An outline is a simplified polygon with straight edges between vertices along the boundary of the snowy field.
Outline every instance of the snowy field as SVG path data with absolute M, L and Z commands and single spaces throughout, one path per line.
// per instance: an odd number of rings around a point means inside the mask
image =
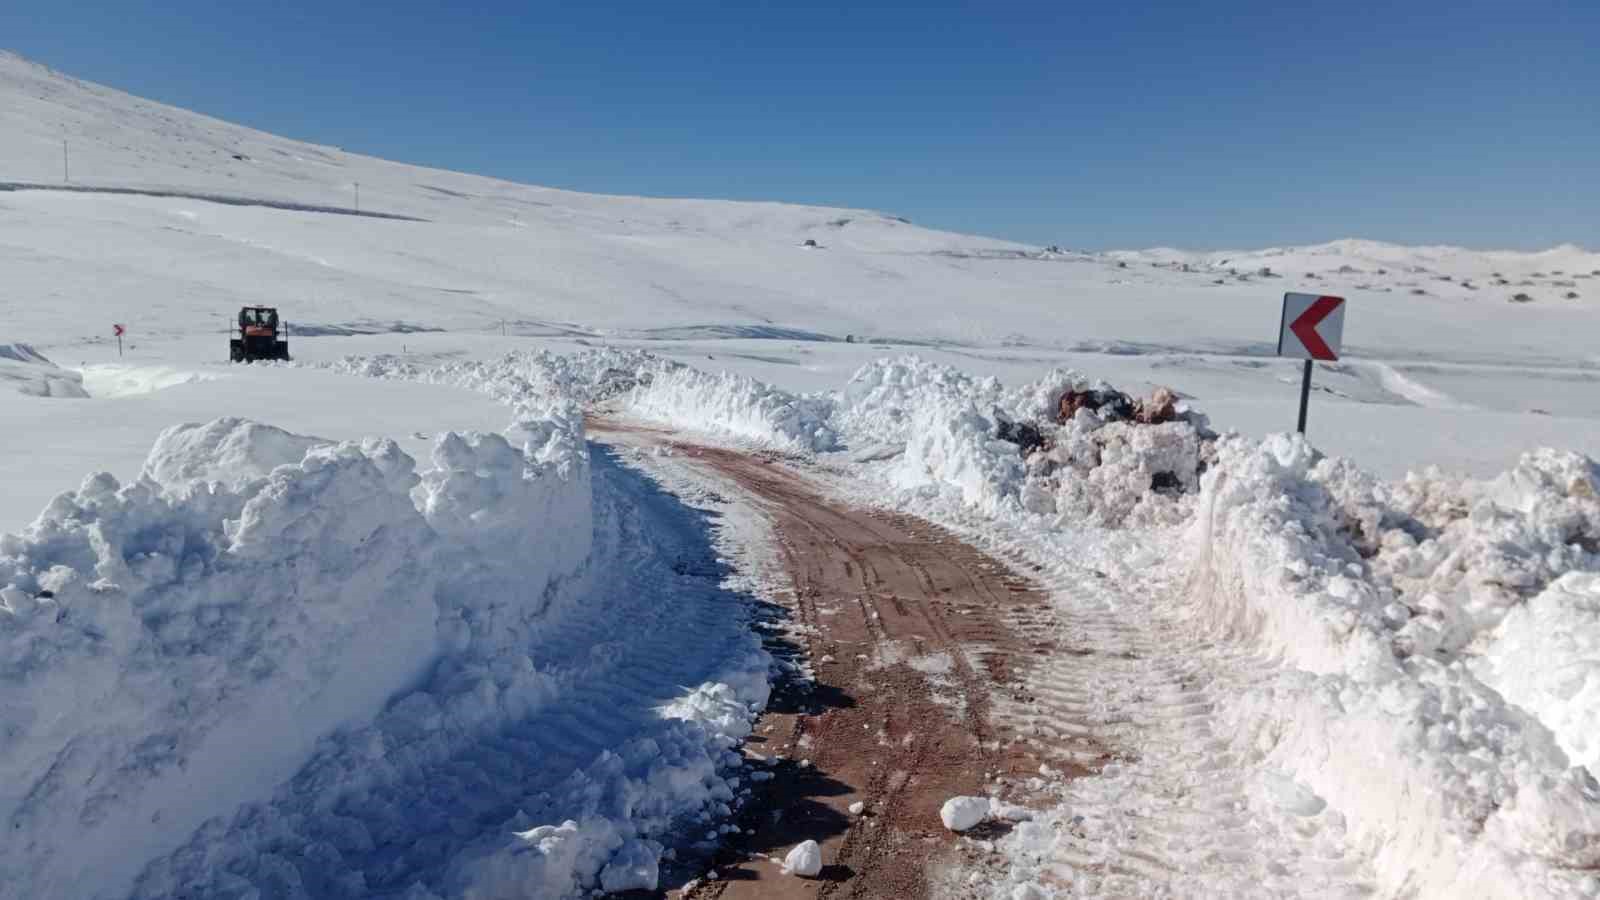
M 785 450 L 825 467 L 842 497 L 919 512 L 1046 573 L 1064 619 L 1110 609 L 1148 624 L 1109 636 L 1132 648 L 1111 695 L 1129 702 L 1198 690 L 1208 716 L 1161 720 L 1177 758 L 1136 751 L 1097 777 L 1042 786 L 1048 810 L 999 843 L 1004 863 L 972 872 L 984 896 L 1293 892 L 1434 897 L 1600 896 L 1600 393 L 1595 331 L 1600 255 L 1570 246 L 1530 255 L 1354 242 L 1232 253 L 1072 252 L 927 230 L 884 213 L 793 206 L 585 195 L 391 163 L 275 137 L 130 97 L 0 54 L 0 492 L 0 812 L 11 825 L 0 853 L 0 897 L 563 897 L 657 885 L 662 868 L 703 851 L 739 800 L 745 768 L 734 749 L 767 699 L 769 661 L 749 627 L 755 598 L 768 594 L 759 524 L 708 515 L 660 468 L 588 440 L 584 410 L 671 425 L 716 440 Z M 1318 369 L 1308 443 L 1291 439 L 1299 364 L 1271 356 L 1285 289 L 1348 296 L 1345 361 Z M 227 365 L 226 321 L 245 303 L 277 305 L 292 325 L 290 365 Z M 1177 420 L 1137 427 L 1087 411 L 1056 421 L 1061 394 L 1106 382 L 1141 398 L 1162 385 L 1180 397 Z M 1166 839 L 1139 829 L 1182 821 L 1156 871 L 1082 877 L 1085 864 Z M 1180 800 L 1202 787 L 1228 804 L 1208 836 Z M 1032 456 L 995 436 L 1011 422 L 1037 423 L 1051 442 Z M 1136 661 L 1162 646 L 1193 651 L 1183 673 Z M 74 154 L 70 185 L 58 170 L 63 136 Z M 120 356 L 110 326 L 129 327 Z

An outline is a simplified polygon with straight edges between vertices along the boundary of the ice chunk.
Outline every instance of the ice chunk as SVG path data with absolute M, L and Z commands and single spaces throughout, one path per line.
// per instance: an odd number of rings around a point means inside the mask
M 806 840 L 790 850 L 783 863 L 783 873 L 809 878 L 819 876 L 822 866 L 822 857 L 820 847 L 815 840 Z
M 981 823 L 990 814 L 991 804 L 987 797 L 959 796 L 946 801 L 940 811 L 941 820 L 947 829 L 957 832 L 967 831 Z

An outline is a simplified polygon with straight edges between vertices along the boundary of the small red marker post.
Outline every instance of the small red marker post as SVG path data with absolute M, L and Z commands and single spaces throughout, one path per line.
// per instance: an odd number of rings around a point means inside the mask
M 125 332 L 125 327 L 121 324 L 113 324 L 113 330 L 117 340 L 119 353 L 119 359 L 123 354 L 123 342 L 122 338 Z
M 1281 357 L 1305 359 L 1303 372 L 1297 429 L 1300 434 L 1305 434 L 1313 365 L 1316 360 L 1337 361 L 1342 341 L 1345 299 L 1341 297 L 1287 292 L 1284 296 L 1277 353 Z

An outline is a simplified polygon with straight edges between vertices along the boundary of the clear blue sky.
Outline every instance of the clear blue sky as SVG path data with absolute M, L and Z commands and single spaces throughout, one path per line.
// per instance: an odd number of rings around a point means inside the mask
M 444 2 L 8 0 L 0 8 L 0 44 L 77 76 L 265 130 L 385 157 L 585 191 L 797 201 L 877 208 L 932 226 L 1077 247 L 1174 245 L 1199 248 L 1312 242 L 1350 235 L 1397 241 L 1533 248 L 1567 241 L 1600 246 L 1600 2 L 1593 0 L 1179 3 L 920 2 L 896 8 L 835 2 L 477 3 L 464 10 Z

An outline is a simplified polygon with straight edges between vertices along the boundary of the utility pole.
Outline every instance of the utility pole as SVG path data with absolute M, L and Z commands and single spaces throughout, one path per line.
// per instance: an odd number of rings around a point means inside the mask
M 68 145 L 67 140 L 63 139 L 63 176 L 65 184 L 70 182 L 70 174 L 68 152 Z
M 360 196 L 359 189 L 360 187 L 359 182 L 355 182 L 354 186 L 355 192 L 355 210 L 358 214 L 360 211 Z

